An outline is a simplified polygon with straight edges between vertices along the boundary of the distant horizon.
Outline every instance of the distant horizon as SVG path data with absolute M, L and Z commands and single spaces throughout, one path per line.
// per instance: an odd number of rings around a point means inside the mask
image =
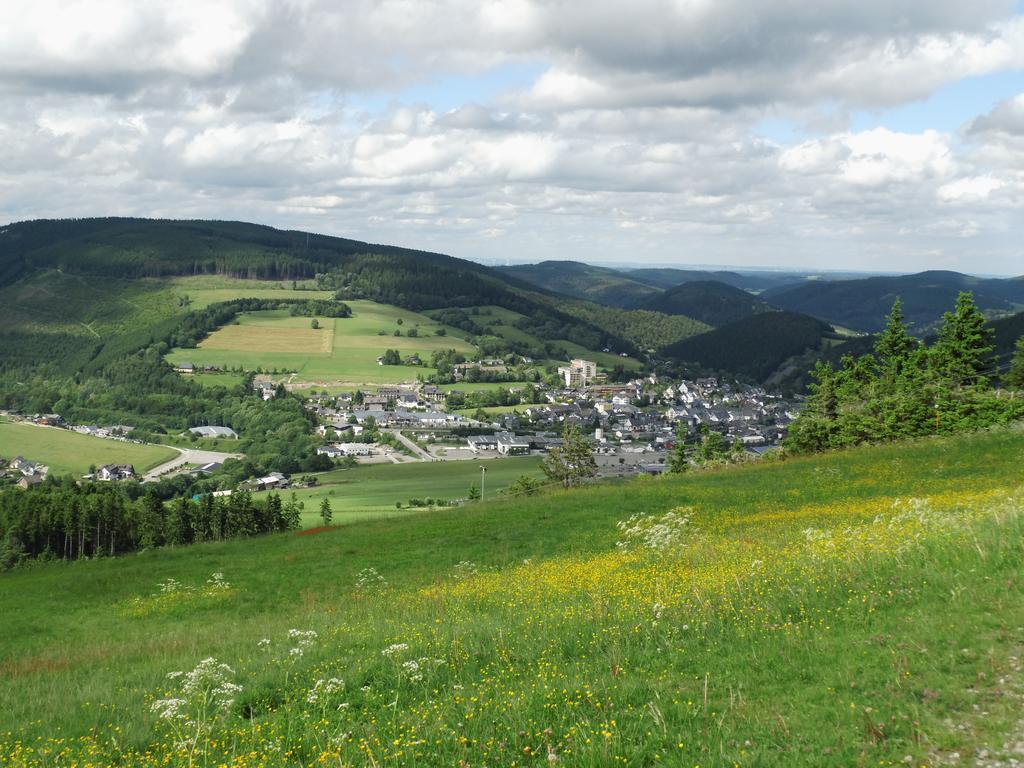
M 348 234 L 280 226 L 257 221 L 236 218 L 156 216 L 140 214 L 134 215 L 98 215 L 55 217 L 44 216 L 0 222 L 0 229 L 26 222 L 53 220 L 96 219 L 128 219 L 158 221 L 230 222 L 268 227 L 282 231 L 295 231 L 305 234 L 361 241 L 373 244 L 441 254 L 491 267 L 504 267 L 533 265 L 550 262 L 569 262 L 624 271 L 639 269 L 676 269 L 686 271 L 729 271 L 741 273 L 771 273 L 791 275 L 848 275 L 858 277 L 892 277 L 910 275 L 931 271 L 957 272 L 965 275 L 986 279 L 1012 279 L 1024 276 L 1024 272 L 990 273 L 931 267 L 923 269 L 888 271 L 838 267 L 796 267 L 760 264 L 750 265 L 703 263 L 682 263 L 674 261 L 648 262 L 631 262 L 554 258 L 516 260 L 507 258 L 465 256 L 420 246 L 382 240 L 372 241 Z
M 388 242 L 490 263 L 568 259 L 589 263 L 679 264 L 679 257 L 740 268 L 910 274 L 934 268 L 990 275 L 1018 275 L 1024 256 L 1024 4 L 1018 0 L 798 4 L 759 0 L 742 2 L 475 0 L 335 2 L 266 0 L 107 2 L 93 6 L 42 1 L 11 4 L 0 36 L 0 218 L 79 217 L 106 210 L 129 216 L 257 220 L 282 228 L 341 234 L 369 242 Z

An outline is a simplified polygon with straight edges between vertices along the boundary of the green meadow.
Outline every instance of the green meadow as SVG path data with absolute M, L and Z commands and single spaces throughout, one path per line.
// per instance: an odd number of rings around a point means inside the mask
M 397 383 L 416 380 L 417 376 L 433 374 L 433 369 L 425 366 L 380 366 L 376 360 L 389 348 L 398 350 L 404 356 L 417 352 L 426 364 L 434 351 L 450 349 L 472 356 L 474 348 L 456 335 L 437 336 L 436 332 L 441 326 L 424 315 L 383 304 L 361 300 L 347 302 L 354 312 L 350 318 L 317 318 L 320 328 L 311 329 L 311 318 L 290 316 L 286 311 L 267 311 L 244 313 L 236 322 L 219 329 L 202 341 L 197 349 L 174 349 L 166 358 L 171 362 L 234 368 L 293 371 L 295 380 L 312 383 L 317 386 Z M 408 330 L 417 329 L 418 336 L 410 339 Z M 403 335 L 393 336 L 396 329 Z
M 0 456 L 10 459 L 20 455 L 29 460 L 46 464 L 52 473 L 80 475 L 86 473 L 91 465 L 99 466 L 112 463 L 131 463 L 140 474 L 177 456 L 177 451 L 162 446 L 139 444 L 89 436 L 62 429 L 36 426 L 32 424 L 0 420 Z
M 0 575 L 0 763 L 14 767 L 71 765 L 178 766 L 530 766 L 861 766 L 1010 765 L 1024 687 L 1024 503 L 1020 473 L 1024 432 L 1009 430 L 583 488 L 388 519 L 356 521 L 323 531 L 220 542 L 71 564 L 44 564 Z
M 543 479 L 539 469 L 540 461 L 537 457 L 514 457 L 476 461 L 470 460 L 363 465 L 348 469 L 339 469 L 317 475 L 319 486 L 295 490 L 296 497 L 306 505 L 303 521 L 306 526 L 320 526 L 319 507 L 324 497 L 330 501 L 336 524 L 370 517 L 391 516 L 405 512 L 396 508 L 396 502 L 406 506 L 410 499 L 432 498 L 449 500 L 466 499 L 471 485 L 480 485 L 482 466 L 486 467 L 485 490 L 487 497 L 504 489 L 522 475 Z

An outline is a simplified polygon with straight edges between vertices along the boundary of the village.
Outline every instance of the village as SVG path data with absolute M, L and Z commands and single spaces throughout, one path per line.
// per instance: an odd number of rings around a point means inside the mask
M 482 460 L 504 457 L 542 455 L 561 444 L 565 426 L 575 426 L 591 445 L 600 477 L 662 473 L 680 435 L 695 443 L 704 429 L 719 433 L 727 446 L 755 455 L 778 448 L 799 406 L 759 387 L 707 377 L 690 380 L 665 380 L 651 373 L 622 383 L 609 383 L 593 361 L 577 358 L 557 370 L 558 385 L 529 384 L 532 400 L 491 414 L 481 407 L 472 415 L 456 412 L 468 392 L 427 383 L 379 386 L 371 390 L 356 389 L 333 395 L 309 394 L 303 404 L 315 415 L 320 443 L 316 452 L 336 465 Z M 139 480 L 145 482 L 185 473 L 195 478 L 214 475 L 232 454 L 181 450 L 181 457 L 140 475 L 131 464 L 100 464 L 81 479 L 102 481 Z M 68 425 L 58 414 L 30 415 L 6 414 L 10 418 L 112 440 L 133 442 L 131 426 Z M 49 472 L 47 465 L 21 455 L 10 459 L 0 458 L 0 473 L 24 489 L 40 484 Z M 258 491 L 298 486 L 287 475 L 278 472 L 251 478 L 218 493 L 236 490 Z M 183 434 L 193 440 L 238 440 L 235 430 L 221 425 L 198 425 Z M 252 381 L 253 390 L 266 401 L 286 390 L 263 378 Z M 479 362 L 497 371 L 504 363 L 498 359 Z M 509 395 L 517 396 L 524 386 L 509 384 Z
M 534 394 L 540 393 L 544 402 L 522 404 L 503 413 L 489 414 L 481 408 L 472 416 L 452 412 L 467 394 L 457 389 L 441 390 L 437 385 L 387 386 L 339 394 L 311 396 L 305 406 L 317 415 L 319 433 L 325 442 L 319 451 L 333 459 L 352 458 L 359 462 L 450 461 L 541 454 L 561 444 L 561 434 L 567 425 L 575 426 L 590 441 L 601 475 L 637 473 L 658 474 L 665 470 L 667 453 L 672 450 L 680 434 L 696 441 L 703 426 L 722 435 L 726 443 L 756 455 L 778 447 L 797 411 L 797 405 L 759 387 L 726 382 L 713 377 L 665 382 L 653 374 L 618 384 L 608 384 L 594 362 L 578 359 L 557 370 L 562 386 L 530 385 Z M 383 443 L 373 439 L 383 434 L 396 438 Z M 515 395 L 520 388 L 510 384 L 509 391 Z

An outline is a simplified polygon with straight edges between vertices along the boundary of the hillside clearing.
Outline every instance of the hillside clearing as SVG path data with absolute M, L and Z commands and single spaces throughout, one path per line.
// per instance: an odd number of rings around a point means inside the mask
M 277 535 L 13 572 L 0 577 L 1 698 L 0 753 L 8 766 L 39 766 L 83 761 L 157 766 L 189 764 L 172 707 L 191 708 L 190 694 L 168 672 L 193 670 L 206 657 L 230 665 L 218 678 L 237 686 L 226 716 L 203 716 L 193 763 L 217 765 L 521 765 L 559 762 L 568 765 L 924 765 L 1002 745 L 1018 720 L 1019 658 L 1024 649 L 1023 500 L 1018 484 L 1024 432 L 1004 431 L 662 479 L 613 484 L 390 520 L 359 522 L 307 536 Z M 216 570 L 228 586 L 202 586 Z
M 451 349 L 472 356 L 475 348 L 455 335 L 436 336 L 440 325 L 424 315 L 369 301 L 347 301 L 353 313 L 351 318 L 317 318 L 320 329 L 311 329 L 311 318 L 291 316 L 286 310 L 276 310 L 242 313 L 236 323 L 222 327 L 201 342 L 197 349 L 174 349 L 166 357 L 173 364 L 188 363 L 254 370 L 276 370 L 294 372 L 293 381 L 320 387 L 385 384 L 415 381 L 418 375 L 431 375 L 435 370 L 425 366 L 380 366 L 376 360 L 388 349 L 397 349 L 404 357 L 416 353 L 427 364 L 433 351 Z M 417 330 L 416 337 L 408 337 L 409 329 Z

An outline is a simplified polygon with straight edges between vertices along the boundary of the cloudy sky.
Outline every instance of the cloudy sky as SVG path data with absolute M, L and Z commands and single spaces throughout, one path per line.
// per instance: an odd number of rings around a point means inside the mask
M 892 271 L 944 268 L 991 274 L 1024 274 L 1024 3 L 1019 0 L 614 0 L 201 0 L 7 0 L 0 29 L 0 220 L 101 215 L 238 219 L 424 248 L 489 262 L 568 258 L 600 263 L 771 265 Z

